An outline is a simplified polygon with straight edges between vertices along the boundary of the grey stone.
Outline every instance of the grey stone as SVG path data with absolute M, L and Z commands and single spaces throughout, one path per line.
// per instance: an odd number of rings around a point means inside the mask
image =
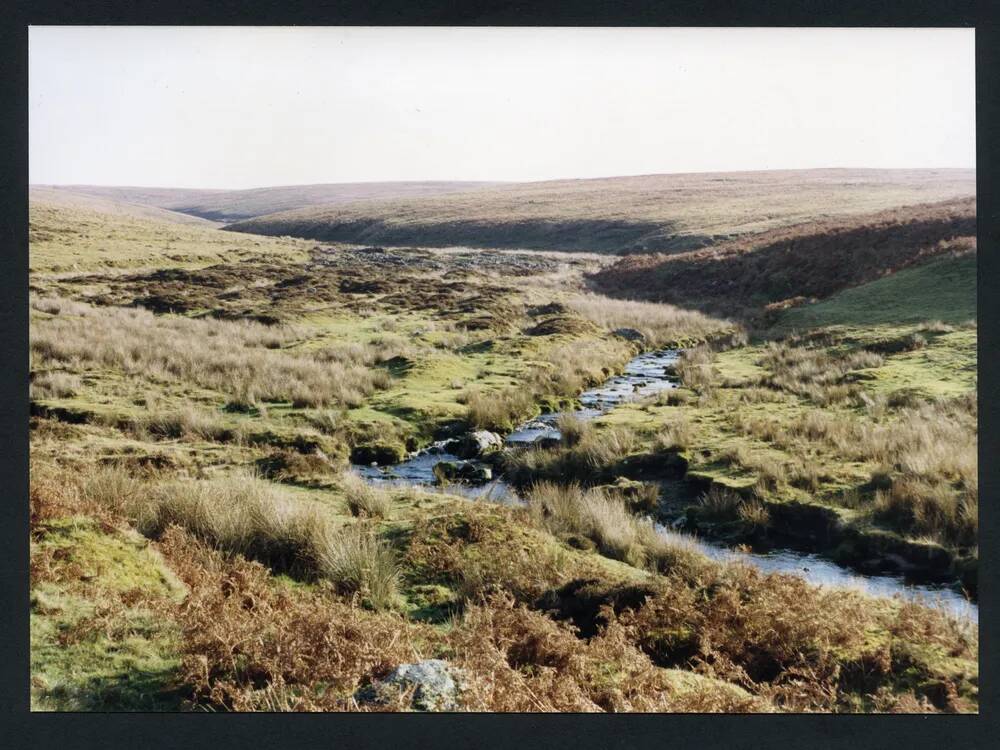
M 385 678 L 374 683 L 370 687 L 359 692 L 356 697 L 359 703 L 386 703 L 396 694 L 412 690 L 412 705 L 418 711 L 455 711 L 459 706 L 459 688 L 455 678 L 461 678 L 461 670 L 451 666 L 448 662 L 438 659 L 429 659 L 418 662 L 400 665 Z
M 483 483 L 492 480 L 492 469 L 487 466 L 466 462 L 441 461 L 434 465 L 432 470 L 438 483 L 442 484 L 452 481 L 464 481 L 474 483 Z
M 468 459 L 477 458 L 501 450 L 504 444 L 503 438 L 498 434 L 485 430 L 481 430 L 466 434 L 457 440 L 451 441 L 447 446 L 447 450 L 462 459 Z

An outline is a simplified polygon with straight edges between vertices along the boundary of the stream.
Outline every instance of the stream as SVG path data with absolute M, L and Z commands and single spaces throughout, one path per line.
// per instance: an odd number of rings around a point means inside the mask
M 659 532 L 693 545 L 704 554 L 715 560 L 748 564 L 764 572 L 796 575 L 813 584 L 857 589 L 874 596 L 891 597 L 896 596 L 945 609 L 952 614 L 978 623 L 978 606 L 953 587 L 945 584 L 910 584 L 900 575 L 862 575 L 815 554 L 779 549 L 761 553 L 737 551 L 719 543 L 680 533 L 658 524 Z M 680 350 L 668 349 L 638 355 L 627 363 L 622 374 L 613 376 L 599 386 L 585 391 L 579 397 L 580 408 L 572 411 L 544 414 L 519 426 L 504 439 L 509 448 L 527 447 L 539 440 L 558 440 L 561 436 L 555 424 L 562 413 L 570 413 L 582 420 L 590 420 L 607 413 L 622 403 L 647 398 L 659 392 L 677 387 L 677 380 L 667 374 L 666 368 L 676 363 L 680 355 Z M 476 461 L 464 461 L 444 448 L 450 441 L 442 440 L 410 455 L 407 460 L 391 466 L 354 466 L 355 470 L 371 483 L 384 486 L 418 486 L 430 488 L 435 486 L 434 466 L 442 461 L 487 466 Z M 524 503 L 516 491 L 500 477 L 481 484 L 449 483 L 446 492 L 474 499 L 514 504 Z

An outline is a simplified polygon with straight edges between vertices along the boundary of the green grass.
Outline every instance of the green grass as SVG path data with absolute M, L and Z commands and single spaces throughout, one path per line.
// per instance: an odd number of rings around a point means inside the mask
M 947 257 L 916 267 L 902 270 L 879 280 L 841 292 L 833 297 L 815 304 L 791 308 L 782 315 L 775 328 L 780 330 L 801 329 L 830 326 L 852 326 L 893 325 L 934 321 L 954 324 L 976 319 L 976 254 L 970 254 L 958 257 Z
M 286 238 L 242 237 L 206 226 L 168 222 L 147 215 L 96 211 L 91 208 L 48 202 L 42 197 L 30 203 L 29 266 L 32 271 L 59 272 L 151 266 L 196 267 L 220 262 L 277 255 L 289 259 L 303 259 L 310 243 Z
M 47 523 L 32 555 L 50 561 L 47 579 L 33 587 L 31 601 L 31 704 L 33 710 L 175 710 L 181 705 L 175 681 L 179 660 L 177 626 L 139 604 L 129 604 L 128 594 L 140 591 L 143 596 L 178 600 L 186 594 L 182 585 L 140 535 L 103 531 L 91 518 L 75 517 Z

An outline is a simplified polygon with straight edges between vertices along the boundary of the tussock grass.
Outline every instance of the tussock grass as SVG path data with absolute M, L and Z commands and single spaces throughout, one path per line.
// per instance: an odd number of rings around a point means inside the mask
M 505 475 L 508 481 L 517 486 L 526 486 L 536 479 L 549 479 L 563 481 L 575 480 L 589 482 L 600 476 L 637 450 L 640 440 L 630 428 L 615 426 L 597 429 L 590 423 L 580 423 L 574 445 L 562 445 L 549 449 L 533 448 L 509 454 L 505 459 Z
M 391 514 L 392 504 L 390 496 L 385 492 L 371 485 L 360 476 L 352 472 L 344 472 L 339 479 L 340 486 L 352 515 L 373 518 L 387 518 Z
M 355 360 L 351 350 L 327 351 L 324 359 L 279 348 L 298 337 L 293 329 L 250 322 L 159 316 L 139 308 L 104 308 L 74 305 L 71 312 L 36 321 L 32 329 L 31 352 L 35 366 L 69 363 L 99 366 L 161 382 L 180 381 L 192 383 L 229 395 L 234 405 L 249 408 L 261 401 L 291 401 L 295 406 L 360 405 L 366 396 L 387 385 L 390 377 L 383 369 L 374 370 Z M 33 303 L 48 309 L 63 309 L 63 302 L 43 299 Z
M 590 426 L 585 422 L 575 415 L 567 412 L 559 415 L 556 421 L 555 425 L 560 433 L 561 439 L 564 445 L 571 448 L 579 444 L 590 432 Z
M 684 451 L 692 444 L 695 434 L 695 429 L 689 420 L 682 416 L 673 420 L 661 428 L 656 434 L 653 441 L 653 450 L 660 452 Z
M 698 502 L 700 511 L 709 518 L 720 520 L 732 520 L 738 516 L 740 507 L 743 502 L 739 494 L 718 485 L 713 485 L 708 491 L 699 496 Z
M 758 364 L 768 369 L 770 374 L 762 380 L 762 385 L 802 396 L 822 406 L 843 402 L 858 395 L 860 391 L 859 386 L 845 381 L 848 374 L 860 370 L 880 367 L 884 362 L 884 356 L 875 352 L 863 350 L 840 356 L 833 355 L 825 350 L 793 345 L 786 342 L 769 342 Z
M 322 508 L 317 504 L 292 500 L 276 486 L 247 472 L 208 480 L 174 480 L 145 482 L 130 475 L 118 465 L 98 467 L 83 480 L 82 496 L 125 516 L 143 535 L 159 538 L 172 526 L 180 527 L 222 551 L 260 561 L 277 570 L 326 578 L 342 589 L 357 593 L 373 607 L 385 606 L 393 600 L 396 578 L 391 564 L 391 552 L 370 530 L 334 528 Z
M 128 429 L 139 437 L 151 436 L 157 438 L 197 438 L 215 441 L 224 441 L 234 438 L 235 432 L 218 413 L 188 405 L 175 411 L 154 413 L 138 416 L 129 423 Z
M 699 395 L 710 391 L 717 374 L 713 366 L 715 355 L 714 351 L 708 345 L 700 345 L 682 352 L 675 367 L 678 376 L 683 384 Z
M 977 398 L 974 393 L 968 397 L 924 403 L 917 407 L 900 409 L 894 418 L 875 423 L 838 416 L 815 410 L 808 412 L 788 426 L 789 440 L 802 439 L 822 444 L 844 460 L 864 462 L 872 467 L 870 486 L 877 491 L 873 507 L 875 514 L 899 527 L 962 546 L 974 546 L 978 527 L 978 483 Z
M 67 398 L 77 395 L 82 385 L 81 378 L 71 373 L 53 371 L 40 373 L 31 380 L 29 392 L 31 399 L 62 398 Z
M 663 346 L 680 341 L 700 340 L 734 326 L 730 321 L 717 319 L 696 311 L 687 310 L 667 304 L 615 299 L 594 294 L 572 298 L 567 305 L 578 314 L 607 330 L 627 328 L 639 331 L 650 346 Z
M 509 432 L 518 424 L 530 417 L 536 410 L 534 399 L 531 393 L 519 388 L 512 388 L 504 390 L 488 392 L 476 391 L 466 394 L 464 399 L 467 407 L 467 419 L 471 427 L 501 432 Z
M 356 526 L 335 530 L 325 527 L 314 541 L 316 564 L 321 574 L 349 592 L 355 592 L 368 604 L 377 610 L 394 606 L 398 596 L 399 569 L 393 550 L 371 530 Z
M 590 539 L 595 543 L 602 554 L 638 567 L 647 567 L 660 572 L 682 567 L 687 570 L 695 569 L 702 559 L 694 547 L 676 535 L 670 538 L 657 531 L 650 520 L 630 513 L 623 500 L 596 488 L 585 489 L 576 484 L 562 485 L 550 482 L 538 482 L 530 488 L 526 495 L 529 511 L 536 523 L 557 536 L 568 537 L 579 535 Z

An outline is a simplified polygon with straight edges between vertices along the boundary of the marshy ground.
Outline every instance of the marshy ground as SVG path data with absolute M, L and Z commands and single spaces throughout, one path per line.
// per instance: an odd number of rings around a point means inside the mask
M 814 551 L 860 572 L 900 571 L 914 580 L 952 584 L 976 596 L 977 561 L 975 249 L 962 222 L 925 257 L 827 289 L 818 304 L 765 306 L 794 297 L 784 288 L 724 308 L 702 284 L 696 310 L 606 296 L 631 262 L 588 254 L 333 245 L 42 202 L 32 207 L 31 306 L 32 705 L 41 710 L 380 710 L 411 707 L 412 690 L 378 703 L 364 700 L 366 689 L 402 664 L 441 658 L 454 670 L 461 711 L 977 711 L 978 627 L 941 607 L 828 587 L 707 558 L 680 536 L 657 532 L 660 521 L 736 546 Z M 589 422 L 560 420 L 561 441 L 494 455 L 493 467 L 523 494 L 523 507 L 469 500 L 441 487 L 375 487 L 358 478 L 350 464 L 392 464 L 434 441 L 479 429 L 505 434 L 539 413 L 573 407 L 580 393 L 613 375 L 642 350 L 683 348 L 673 374 L 680 387 L 619 406 Z

